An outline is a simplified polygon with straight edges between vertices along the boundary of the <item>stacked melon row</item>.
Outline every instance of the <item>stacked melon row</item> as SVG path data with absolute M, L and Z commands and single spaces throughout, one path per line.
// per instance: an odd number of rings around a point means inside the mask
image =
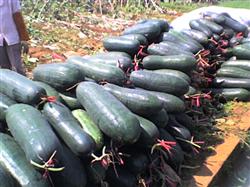
M 65 63 L 40 65 L 33 72 L 33 81 L 8 70 L 0 70 L 1 84 L 0 90 L 1 94 L 1 120 L 3 124 L 3 133 L 1 133 L 1 149 L 6 157 L 1 158 L 0 164 L 1 168 L 12 180 L 4 180 L 6 186 L 16 182 L 23 186 L 50 186 L 48 178 L 42 178 L 41 174 L 49 172 L 52 181 L 55 186 L 86 186 L 100 185 L 104 180 L 112 186 L 120 185 L 125 186 L 136 186 L 140 180 L 136 178 L 140 175 L 145 181 L 151 179 L 149 175 L 149 166 L 155 165 L 150 171 L 157 177 L 162 177 L 157 169 L 159 165 L 170 169 L 159 171 L 167 176 L 171 174 L 175 177 L 172 182 L 179 184 L 180 180 L 176 172 L 183 160 L 183 150 L 192 151 L 191 145 L 185 142 L 191 139 L 191 135 L 188 129 L 181 124 L 184 118 L 190 120 L 192 126 L 192 120 L 184 114 L 185 106 L 181 96 L 188 91 L 189 84 L 186 80 L 170 74 L 163 74 L 150 71 L 133 71 L 132 57 L 124 52 L 101 53 L 91 57 L 71 57 Z M 158 180 L 153 180 L 152 184 L 166 183 L 165 177 Z M 11 162 L 15 163 L 15 167 L 8 167 Z M 95 58 L 104 60 L 102 62 L 94 61 Z M 179 137 L 179 144 L 174 137 Z M 95 157 L 103 155 L 100 159 Z M 180 86 L 175 86 L 177 81 Z M 109 163 L 109 157 L 113 161 Z M 41 166 L 46 162 L 47 166 Z
M 248 34 L 244 26 L 235 23 L 226 15 L 215 16 L 209 15 L 211 21 L 205 19 L 189 22 L 192 29 L 181 32 L 170 30 L 167 22 L 162 20 L 144 20 L 125 30 L 121 36 L 106 38 L 103 43 L 105 48 L 108 52 L 100 53 L 90 56 L 74 56 L 69 58 L 63 63 L 55 63 L 40 65 L 33 70 L 33 81 L 27 78 L 8 70 L 0 69 L 0 119 L 1 123 L 0 150 L 3 154 L 0 158 L 0 172 L 1 186 L 3 181 L 4 187 L 19 186 L 31 187 L 36 186 L 70 186 L 74 187 L 87 186 L 103 186 L 101 185 L 132 187 L 144 183 L 153 186 L 176 184 L 181 183 L 178 173 L 184 158 L 184 152 L 191 154 L 200 147 L 193 141 L 192 132 L 196 125 L 192 119 L 193 115 L 187 115 L 187 104 L 204 95 L 203 90 L 221 94 L 228 99 L 249 100 L 249 95 L 247 71 L 248 61 L 230 61 L 224 62 L 234 55 L 238 58 L 249 59 L 248 38 L 243 38 Z M 227 87 L 225 79 L 221 82 L 222 77 L 236 78 L 230 74 L 233 70 L 242 72 L 237 74 L 237 86 L 241 91 L 230 91 L 234 86 L 229 89 L 211 88 L 212 87 Z M 202 103 L 196 102 L 193 107 L 197 108 L 204 107 Z M 223 68 L 228 68 L 225 75 Z
M 183 141 L 191 138 L 190 132 L 184 127 L 179 124 L 174 113 L 170 116 L 167 112 L 181 112 L 185 110 L 184 102 L 176 96 L 161 92 L 139 89 L 125 88 L 114 84 L 108 83 L 103 86 L 98 84 L 92 80 L 85 80 L 80 66 L 75 66 L 70 63 L 41 65 L 34 70 L 34 81 L 28 79 L 9 70 L 0 70 L 1 76 L 1 121 L 7 125 L 2 127 L 5 134 L 1 133 L 1 150 L 4 154 L 0 163 L 1 168 L 6 171 L 5 175 L 12 175 L 13 180 L 4 180 L 7 186 L 11 181 L 17 182 L 22 186 L 49 186 L 48 181 L 42 177 L 38 170 L 42 173 L 49 170 L 49 174 L 55 186 L 85 186 L 87 181 L 84 167 L 88 169 L 88 183 L 100 183 L 106 179 L 112 186 L 122 182 L 126 186 L 137 185 L 136 175 L 145 174 L 145 178 L 149 176 L 145 173 L 153 157 L 158 158 L 162 153 L 157 151 L 164 145 L 169 147 L 171 153 L 164 149 L 165 154 L 163 165 L 169 164 L 177 171 L 183 159 L 182 149 L 178 143 L 168 132 L 180 138 L 184 148 L 190 152 L 191 146 Z M 103 149 L 103 155 L 118 155 L 114 162 L 118 162 L 116 169 L 101 164 L 105 162 L 105 158 L 91 162 L 95 157 L 90 156 L 93 152 L 97 155 L 102 154 Z M 46 161 L 49 161 L 47 166 L 41 167 Z M 142 162 L 139 167 L 133 162 Z M 64 97 L 60 96 L 59 90 L 63 93 Z M 16 164 L 9 168 L 11 162 Z M 97 173 L 103 173 L 101 178 Z M 76 99 L 71 95 L 76 94 Z M 166 126 L 172 122 L 172 126 Z M 119 171 L 117 177 L 115 171 Z M 23 177 L 28 180 L 22 181 Z M 71 92 L 66 90 L 72 88 Z M 123 157 L 120 153 L 127 155 Z M 172 168 L 171 172 L 176 173 Z M 93 170 L 93 166 L 98 167 Z M 177 116 L 182 120 L 181 116 Z

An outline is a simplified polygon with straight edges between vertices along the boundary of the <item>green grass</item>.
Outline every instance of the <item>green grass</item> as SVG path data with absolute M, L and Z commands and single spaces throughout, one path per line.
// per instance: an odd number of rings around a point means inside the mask
M 245 143 L 250 152 L 250 129 L 247 133 L 245 141 Z
M 224 106 L 224 110 L 225 108 L 226 113 L 230 113 L 232 110 L 234 106 L 234 102 L 227 102 Z
M 250 0 L 224 0 L 219 2 L 219 6 L 229 7 L 234 8 L 241 8 L 250 9 Z
M 175 3 L 171 3 L 165 2 L 167 3 L 161 3 L 161 7 L 162 7 L 165 9 L 174 10 L 178 12 L 189 12 L 195 9 L 206 6 L 210 6 L 207 4 L 201 3 L 197 3 L 185 4 L 181 1 L 177 0 L 177 2 Z M 250 0 L 220 0 L 218 5 L 215 6 L 219 6 L 235 8 L 241 8 L 250 9 Z
M 169 3 L 168 2 L 162 3 L 161 2 L 161 7 L 165 9 L 173 10 L 179 12 L 189 12 L 195 9 L 199 8 L 203 6 L 207 6 L 204 4 L 193 3 L 189 4 L 185 4 L 182 2 L 178 1 L 174 3 L 173 2 Z

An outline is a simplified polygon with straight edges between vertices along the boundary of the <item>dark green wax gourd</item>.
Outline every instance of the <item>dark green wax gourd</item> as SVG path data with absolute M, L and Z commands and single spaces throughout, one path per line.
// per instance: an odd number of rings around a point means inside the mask
M 169 122 L 166 128 L 170 134 L 171 134 L 175 137 L 181 138 L 183 139 L 190 140 L 191 138 L 191 134 L 189 130 L 178 122 L 176 119 L 177 118 L 173 115 L 169 115 Z
M 137 142 L 138 145 L 144 147 L 150 147 L 155 143 L 157 138 L 159 138 L 159 131 L 156 125 L 150 121 L 140 116 L 136 115 L 136 116 L 140 123 L 141 129 L 142 129 L 140 137 L 138 141 Z
M 90 62 L 79 56 L 74 56 L 67 59 L 67 62 L 76 65 L 85 76 L 94 80 L 98 82 L 107 81 L 107 82 L 119 85 L 123 85 L 123 84 L 127 79 L 125 73 L 119 68 L 118 67 L 100 63 L 98 62 Z
M 43 165 L 43 161 L 47 161 L 56 150 L 60 147 L 60 143 L 58 139 L 47 120 L 43 117 L 39 110 L 29 105 L 25 104 L 15 104 L 8 108 L 6 116 L 6 121 L 11 133 L 15 139 L 24 151 L 28 160 L 30 160 Z
M 170 94 L 159 92 L 151 92 L 153 93 L 162 101 L 164 105 L 163 105 L 165 110 L 168 112 L 181 112 L 185 110 L 185 104 L 183 100 L 178 97 L 175 96 Z
M 0 69 L 0 92 L 6 95 L 12 99 L 16 101 L 33 105 L 37 104 L 41 101 L 41 97 L 45 96 L 46 95 L 46 91 L 41 87 L 36 85 L 33 81 L 29 80 L 28 78 L 13 71 L 6 69 Z
M 166 181 L 166 178 L 164 179 L 163 186 L 168 186 L 166 187 L 173 186 L 180 186 L 181 184 L 181 180 L 177 173 L 180 170 L 176 169 L 176 171 L 170 166 L 168 161 L 166 162 L 161 160 L 161 158 L 159 158 L 159 153 L 158 155 L 155 151 L 151 157 L 153 157 L 152 160 L 155 161 L 155 165 L 157 164 L 162 165 L 162 167 L 161 169 L 159 168 L 160 175 L 164 173 L 164 176 L 167 176 L 168 179 Z M 162 186 L 162 180 L 159 180 L 155 181 L 151 184 L 150 183 L 150 187 L 158 187 Z M 167 160 L 167 156 L 168 155 L 164 154 L 164 160 Z
M 198 30 L 202 32 L 207 35 L 208 39 L 209 38 L 212 36 L 212 32 L 209 27 L 198 20 L 191 20 L 189 23 L 190 27 L 193 29 Z
M 95 187 L 99 187 L 99 184 L 92 183 L 92 182 L 88 180 L 87 182 L 87 186 Z M 110 185 L 106 182 L 104 182 L 104 184 L 106 187 L 110 187 Z
M 213 86 L 217 88 L 244 88 L 248 90 L 250 90 L 250 79 L 237 78 L 223 77 L 217 77 L 213 80 L 212 85 Z
M 166 48 L 167 49 L 168 49 L 180 52 L 181 51 L 184 53 L 182 54 L 186 54 L 193 55 L 192 50 L 191 50 L 184 45 L 183 43 L 179 43 L 168 41 L 163 41 L 159 42 L 159 44 Z
M 214 22 L 207 19 L 199 19 L 199 23 L 200 22 L 205 25 L 214 33 L 219 35 L 223 33 L 224 30 L 222 26 Z
M 170 55 L 182 55 L 180 54 L 191 55 L 189 56 L 193 55 L 192 53 L 188 51 L 184 51 L 180 49 L 172 47 L 163 43 L 162 41 L 161 43 L 157 44 L 153 44 L 148 47 L 147 50 L 148 54 L 153 55 L 169 56 Z
M 190 37 L 189 37 L 185 35 L 180 32 L 174 31 L 175 30 L 171 30 L 168 32 L 164 32 L 162 38 L 163 43 L 165 41 L 166 41 L 170 42 L 175 43 L 182 46 L 182 49 L 185 49 L 185 51 L 189 51 L 193 53 L 196 53 L 203 48 L 201 44 L 195 40 Z
M 250 71 L 240 68 L 234 67 L 223 67 L 219 69 L 216 74 L 217 77 L 224 77 L 239 78 L 245 78 L 250 79 Z
M 17 187 L 19 186 L 16 180 L 3 168 L 4 167 L 0 165 L 0 175 L 1 187 Z
M 146 70 L 141 70 L 139 71 L 135 71 L 131 73 L 130 78 L 132 82 L 136 87 L 140 87 L 149 90 L 163 92 L 179 96 L 184 94 L 188 92 L 189 87 L 187 82 L 184 79 L 170 75 L 167 75 L 154 72 Z
M 189 85 L 189 90 L 185 95 L 189 96 L 192 95 L 196 94 L 197 92 L 197 91 L 194 87 L 190 86 Z
M 20 146 L 15 142 L 13 138 L 8 135 L 1 133 L 0 134 L 0 153 L 1 151 L 0 163 L 1 167 L 5 169 L 6 172 L 12 175 L 21 187 L 50 187 L 49 183 L 38 171 L 37 172 L 26 158 L 24 153 Z
M 240 38 L 235 36 L 233 37 L 229 40 L 229 46 L 232 47 L 237 46 L 235 45 L 241 44 L 241 42 L 243 38 Z
M 161 26 L 157 24 L 153 23 L 139 23 L 125 29 L 123 33 L 123 35 L 130 34 L 141 34 L 145 36 L 149 42 L 149 43 L 153 41 L 161 32 Z
M 62 103 L 66 105 L 68 108 L 72 110 L 79 109 L 83 108 L 79 101 L 77 99 L 75 93 L 69 92 L 62 92 L 64 93 L 59 93 L 60 98 Z
M 6 112 L 9 107 L 14 104 L 16 104 L 16 102 L 7 96 L 1 93 L 0 94 L 0 121 L 5 121 Z
M 237 59 L 250 60 L 250 45 L 247 43 L 243 43 L 245 44 L 241 44 L 236 46 L 231 49 L 228 49 L 228 51 L 231 51 L 233 55 L 237 57 Z
M 164 32 L 161 37 L 160 43 L 162 43 L 169 42 L 174 43 L 182 47 L 179 48 L 182 49 L 184 51 L 188 52 L 193 53 L 198 50 L 199 46 L 198 48 L 194 43 L 190 43 L 190 41 L 186 41 L 185 39 L 181 38 L 180 38 L 177 36 L 172 32 L 168 33 L 170 32 Z M 183 35 L 182 32 L 181 35 Z M 195 39 L 194 41 L 196 42 Z
M 65 143 L 72 151 L 74 153 L 79 156 L 85 156 L 93 152 L 95 148 L 95 143 L 93 139 L 85 132 L 81 128 L 79 123 L 74 117 L 71 112 L 66 106 L 59 102 L 49 102 L 44 105 L 43 112 L 47 119 L 50 123 L 56 132 Z
M 90 78 L 86 77 L 85 80 L 86 81 L 97 83 L 96 81 Z
M 106 135 L 115 140 L 126 143 L 135 143 L 138 139 L 140 135 L 141 131 L 140 125 L 138 120 L 131 111 L 120 102 L 117 98 L 107 91 L 101 86 L 97 84 L 90 82 L 82 82 L 76 89 L 77 98 L 84 107 L 89 115 L 102 131 Z
M 168 32 L 169 30 L 169 25 L 167 21 L 162 19 L 144 19 L 146 20 L 141 20 L 136 23 L 140 24 L 151 23 L 156 25 L 159 26 L 160 26 L 161 30 L 161 32 Z
M 223 12 L 221 13 L 219 14 L 225 17 L 232 18 L 229 13 L 225 12 Z
M 221 66 L 224 67 L 233 67 L 240 68 L 245 70 L 250 71 L 250 60 L 232 60 L 224 62 Z
M 213 89 L 209 89 L 211 90 L 213 95 L 219 95 L 221 96 L 228 101 L 231 101 L 237 99 L 239 101 L 250 101 L 250 91 L 247 90 L 242 88 L 211 88 Z
M 133 89 L 121 87 L 109 83 L 104 85 L 104 89 L 108 91 L 113 95 L 120 101 L 128 108 L 133 112 L 139 115 L 149 115 L 154 114 L 158 112 L 162 109 L 162 104 L 160 100 L 158 98 L 151 94 L 142 90 Z
M 82 57 L 85 58 L 87 57 L 87 60 L 96 62 L 103 63 L 108 65 L 119 66 L 121 69 L 126 70 L 130 67 L 132 66 L 132 61 L 131 57 L 128 53 L 116 51 L 111 51 L 107 52 L 100 52 L 90 56 L 84 56 Z
M 60 148 L 57 152 L 60 162 L 61 167 L 65 167 L 62 171 L 58 172 L 51 172 L 50 174 L 52 178 L 54 185 L 54 186 L 63 187 L 85 187 L 87 182 L 87 179 L 85 170 L 84 165 L 80 159 L 68 148 L 64 145 L 62 145 L 61 150 Z
M 119 57 L 125 57 L 130 58 L 132 57 L 128 54 L 124 52 L 115 51 L 111 51 L 109 52 L 100 52 L 93 55 L 96 57 L 103 57 L 104 56 L 108 58 L 108 57 L 112 57 L 110 58 L 114 57 L 118 58 Z
M 54 63 L 52 64 L 46 64 L 38 65 L 33 71 L 33 79 L 36 81 L 40 81 L 48 84 L 54 88 L 58 90 L 66 90 L 66 89 L 71 87 L 84 80 L 84 76 L 83 75 L 77 67 L 72 64 L 66 63 Z
M 112 187 L 118 187 L 116 186 L 123 187 L 137 187 L 137 181 L 135 176 L 131 173 L 125 169 L 123 168 L 117 167 L 117 172 L 119 177 L 117 177 L 117 175 L 114 169 L 109 168 L 107 172 L 107 177 L 106 177 L 108 182 L 111 186 Z
M 192 51 L 194 54 L 203 49 L 203 46 L 195 40 L 185 35 L 180 32 L 172 30 L 168 31 L 170 32 L 164 32 L 162 40 L 164 41 L 168 41 L 172 42 L 177 43 L 187 48 L 187 51 Z
M 225 28 L 223 34 L 222 32 L 222 36 L 224 39 L 228 39 L 227 40 L 232 38 L 233 37 L 235 33 L 233 29 L 229 28 Z
M 212 39 L 218 42 L 221 38 L 221 36 L 217 34 L 213 34 Z
M 177 121 L 178 122 L 185 127 L 191 132 L 195 129 L 196 123 L 192 118 L 185 113 L 178 113 L 174 114 L 175 116 L 175 118 Z
M 247 38 L 242 38 L 241 40 L 241 44 L 248 43 L 250 43 L 250 38 L 249 37 Z
M 95 141 L 97 149 L 101 149 L 103 146 L 104 142 L 104 138 L 102 133 L 99 128 L 93 121 L 90 117 L 85 110 L 79 109 L 72 111 L 73 116 L 78 120 L 80 124 L 84 131 L 90 135 Z
M 248 30 L 247 26 L 237 21 L 230 17 L 225 16 L 224 15 L 225 19 L 224 25 L 232 29 L 237 32 L 242 32 L 246 37 L 248 33 Z
M 169 122 L 167 126 L 166 125 L 166 130 L 174 137 L 175 137 L 184 151 L 190 152 L 192 149 L 191 145 L 189 143 L 185 142 L 185 140 L 190 141 L 191 139 L 191 132 L 185 127 L 179 123 L 176 119 L 174 115 L 169 115 Z
M 119 37 L 128 39 L 133 40 L 138 40 L 140 43 L 140 45 L 147 46 L 148 44 L 147 38 L 143 35 L 141 34 L 125 34 L 127 35 L 122 35 Z
M 246 43 L 242 43 L 241 46 L 246 48 L 249 49 L 250 47 L 250 42 L 244 42 Z M 244 38 L 243 37 L 243 39 L 244 39 Z
M 5 133 L 7 125 L 6 124 L 4 121 L 0 121 L 0 132 Z
M 118 51 L 125 52 L 133 56 L 139 52 L 140 46 L 140 42 L 138 40 L 134 40 L 128 39 L 122 37 L 116 36 L 112 36 L 114 37 L 109 37 L 104 39 L 103 41 L 103 45 L 106 50 L 109 51 Z
M 89 164 L 91 163 L 86 163 L 86 167 L 87 173 L 88 182 L 90 182 L 96 184 L 100 184 L 105 180 L 106 174 L 106 168 L 104 168 L 100 162 L 92 162 L 94 163 Z M 89 187 L 88 185 L 87 187 Z
M 182 78 L 183 79 L 189 83 L 190 85 L 191 81 L 190 77 L 186 74 L 178 70 L 168 69 L 157 69 L 159 70 L 154 70 L 154 72 L 160 73 L 168 75 L 171 75 Z
M 163 103 L 163 107 L 167 112 L 172 113 L 184 112 L 185 110 L 185 105 L 184 101 L 179 98 L 179 97 L 169 94 L 161 92 L 145 90 L 148 92 L 154 95 Z M 142 89 L 140 88 L 135 88 L 138 89 Z
M 194 69 L 195 69 L 196 64 L 196 60 L 193 56 L 187 55 L 177 55 L 163 56 L 153 55 L 149 55 L 143 59 L 143 67 L 146 69 L 150 70 L 167 69 L 178 70 L 185 73 L 185 72 L 187 73 Z
M 150 121 L 153 122 L 156 126 L 160 128 L 164 128 L 167 124 L 169 119 L 168 115 L 165 109 L 163 109 L 157 113 L 152 115 L 146 118 Z
M 59 92 L 57 90 L 46 83 L 38 81 L 34 81 L 35 84 L 45 89 L 47 97 L 48 96 L 53 96 L 57 99 L 56 100 L 60 101 L 60 99 Z
M 105 55 L 108 53 L 103 53 L 103 55 L 100 54 L 91 56 L 84 56 L 83 58 L 90 62 L 96 62 L 105 64 L 114 66 L 118 66 L 123 70 L 125 71 L 132 66 L 132 61 L 131 57 L 123 56 L 117 56 Z
M 184 155 L 183 151 L 181 147 L 174 137 L 170 134 L 169 133 L 169 132 L 162 128 L 159 129 L 160 135 L 160 139 L 166 141 L 173 142 L 175 143 L 170 150 L 169 159 L 170 162 L 169 163 L 173 168 L 176 171 L 178 171 L 180 167 L 184 160 Z
M 226 20 L 224 15 L 215 13 L 211 13 L 213 14 L 207 15 L 210 17 L 211 21 L 212 21 L 220 25 L 223 25 L 224 24 Z
M 145 153 L 141 151 L 136 150 L 132 150 L 132 151 L 127 154 L 132 155 L 126 158 L 124 158 L 125 160 L 124 159 L 126 169 L 130 171 L 132 173 L 136 175 L 137 175 L 144 172 L 147 168 L 149 163 L 149 159 Z
M 206 34 L 200 31 L 192 29 L 185 29 L 180 32 L 192 38 L 198 42 L 202 44 L 203 44 L 203 45 L 208 43 L 208 38 Z

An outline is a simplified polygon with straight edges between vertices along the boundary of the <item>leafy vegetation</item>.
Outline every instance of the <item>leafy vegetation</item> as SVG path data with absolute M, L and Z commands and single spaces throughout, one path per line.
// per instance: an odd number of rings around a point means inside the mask
M 220 0 L 219 6 L 229 7 L 234 8 L 241 8 L 250 9 L 250 1 L 248 0 L 222 0 L 221 2 Z
M 93 4 L 87 3 L 87 0 L 76 1 L 66 0 L 46 0 L 42 1 L 34 0 L 26 0 L 22 2 L 23 10 L 30 35 L 31 35 L 31 57 L 39 58 L 41 63 L 45 63 L 52 60 L 51 53 L 64 54 L 71 51 L 80 55 L 91 54 L 101 49 L 102 45 L 101 40 L 108 35 L 118 35 L 126 26 L 133 24 L 136 20 L 150 17 L 161 18 L 171 20 L 179 15 L 175 12 L 169 13 L 169 10 L 165 10 L 157 9 L 151 5 L 145 6 L 137 1 L 127 1 L 130 3 L 122 4 L 112 3 L 114 4 L 104 3 L 107 1 L 102 1 L 102 6 L 97 6 L 100 4 Z M 29 58 L 24 58 L 30 68 L 33 63 L 29 63 Z M 167 11 L 162 15 L 160 11 Z
M 52 0 L 41 1 L 35 0 L 24 0 L 26 1 L 22 1 L 22 6 L 25 13 L 25 14 L 33 20 L 33 19 L 45 21 L 52 21 L 56 19 L 61 20 L 67 21 L 71 21 L 75 18 L 74 11 L 79 12 L 80 12 L 84 11 L 86 3 L 85 1 L 81 1 L 81 4 L 79 1 L 75 1 L 65 0 L 64 1 Z
M 182 12 L 182 13 L 191 11 L 198 8 L 205 6 L 207 6 L 207 4 L 192 3 L 188 4 L 182 3 L 184 2 L 169 3 L 163 2 L 165 3 L 161 3 L 161 7 L 165 8 L 164 9 L 178 12 Z

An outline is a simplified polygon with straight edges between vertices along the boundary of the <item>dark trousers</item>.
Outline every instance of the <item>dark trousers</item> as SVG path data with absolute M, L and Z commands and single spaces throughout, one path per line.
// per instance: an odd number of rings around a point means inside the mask
M 21 45 L 20 43 L 12 45 L 8 45 L 5 40 L 3 46 L 0 46 L 0 67 L 3 68 L 7 69 L 11 69 L 23 75 L 25 75 L 25 71 L 22 63 L 21 54 Z

